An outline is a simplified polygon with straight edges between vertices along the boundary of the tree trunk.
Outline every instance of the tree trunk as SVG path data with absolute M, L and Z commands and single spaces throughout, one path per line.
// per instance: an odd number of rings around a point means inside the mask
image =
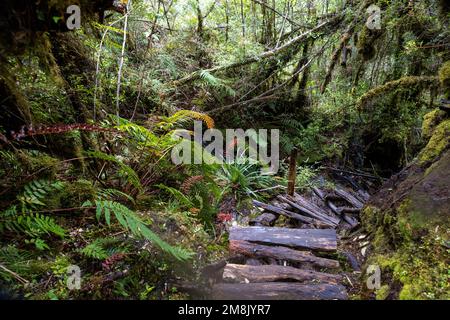
M 290 157 L 288 175 L 288 183 L 287 194 L 291 196 L 293 196 L 295 191 L 296 173 L 296 165 L 297 153 L 297 149 L 293 149 L 291 152 Z

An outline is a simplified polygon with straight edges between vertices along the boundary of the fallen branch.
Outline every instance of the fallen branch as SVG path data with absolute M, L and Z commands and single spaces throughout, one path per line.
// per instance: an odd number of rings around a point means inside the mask
M 323 216 L 322 214 L 311 211 L 310 209 L 303 206 L 295 202 L 293 198 L 290 199 L 286 197 L 279 195 L 277 198 L 289 204 L 295 208 L 308 215 L 316 219 L 321 221 L 326 224 L 333 227 L 337 226 L 338 222 L 336 222 L 336 220 L 331 217 L 327 216 Z
M 326 221 L 320 221 L 319 219 L 315 219 L 308 217 L 303 216 L 294 212 L 290 211 L 260 202 L 256 200 L 253 200 L 253 204 L 266 210 L 271 211 L 284 216 L 294 219 L 298 220 L 305 223 L 313 224 L 319 227 L 328 227 L 333 226 L 333 225 Z
M 305 32 L 294 38 L 288 41 L 280 47 L 267 51 L 263 53 L 258 56 L 248 57 L 247 59 L 224 66 L 219 66 L 204 70 L 209 73 L 228 70 L 238 68 L 261 60 L 275 55 L 286 49 L 292 45 L 297 43 L 303 40 L 311 35 L 311 34 L 320 30 L 338 19 L 338 16 L 329 20 L 323 22 L 314 28 Z M 195 80 L 199 78 L 202 70 L 199 70 L 185 77 L 178 80 L 173 81 L 171 85 L 177 86 L 181 85 L 187 82 Z
M 17 280 L 23 284 L 28 284 L 29 282 L 29 281 L 25 279 L 16 273 L 10 270 L 4 266 L 5 265 L 0 264 L 0 269 L 1 269 L 10 274 Z

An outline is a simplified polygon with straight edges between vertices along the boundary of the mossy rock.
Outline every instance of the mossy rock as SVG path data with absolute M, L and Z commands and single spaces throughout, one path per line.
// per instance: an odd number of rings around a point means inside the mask
M 446 120 L 436 127 L 428 144 L 419 155 L 415 162 L 390 179 L 377 194 L 372 197 L 369 203 L 362 212 L 361 219 L 364 227 L 372 236 L 372 250 L 366 262 L 367 266 L 373 264 L 380 266 L 383 275 L 389 275 L 389 283 L 382 283 L 382 287 L 374 294 L 377 299 L 393 298 L 404 299 L 449 299 L 450 290 L 448 268 L 448 232 L 450 225 L 450 151 L 448 147 L 450 128 L 450 120 Z M 390 285 L 395 282 L 399 285 Z
M 436 127 L 436 126 L 444 120 L 446 116 L 445 112 L 439 109 L 434 109 L 434 110 L 426 114 L 424 117 L 422 125 L 422 134 L 423 138 L 429 139 L 433 134 Z
M 450 119 L 445 121 L 444 121 L 436 127 L 431 138 L 426 146 L 419 155 L 419 164 L 423 166 L 431 162 L 436 159 L 449 147 L 450 139 Z

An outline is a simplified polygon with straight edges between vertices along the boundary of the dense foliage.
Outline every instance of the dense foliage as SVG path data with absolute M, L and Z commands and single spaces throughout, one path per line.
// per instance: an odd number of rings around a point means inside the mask
M 103 298 L 172 299 L 187 297 L 177 290 L 177 278 L 196 279 L 202 265 L 223 256 L 226 250 L 226 227 L 232 217 L 248 214 L 250 199 L 270 197 L 272 192 L 287 185 L 285 160 L 276 176 L 260 175 L 261 164 L 245 157 L 239 163 L 188 165 L 173 165 L 171 151 L 178 141 L 172 136 L 175 130 L 193 130 L 193 120 L 201 120 L 207 128 L 279 128 L 282 159 L 286 159 L 293 150 L 299 150 L 297 184 L 300 189 L 311 185 L 319 170 L 327 166 L 346 166 L 369 172 L 382 180 L 410 163 L 429 139 L 421 130 L 424 115 L 438 107 L 440 97 L 448 99 L 446 84 L 439 77 L 447 79 L 450 36 L 448 7 L 441 1 L 377 0 L 370 1 L 312 0 L 132 0 L 121 0 L 121 11 L 113 6 L 103 6 L 101 1 L 91 1 L 78 30 L 61 32 L 57 9 L 32 12 L 32 16 L 51 15 L 52 23 L 27 26 L 23 31 L 11 28 L 26 17 L 19 14 L 2 14 L 2 38 L 0 46 L 0 182 L 0 280 L 16 291 L 31 299 Z M 69 290 L 66 285 L 69 265 L 78 265 L 82 271 L 81 290 Z M 381 30 L 366 27 L 367 8 L 371 3 L 381 7 Z M 194 149 L 203 147 L 192 142 Z

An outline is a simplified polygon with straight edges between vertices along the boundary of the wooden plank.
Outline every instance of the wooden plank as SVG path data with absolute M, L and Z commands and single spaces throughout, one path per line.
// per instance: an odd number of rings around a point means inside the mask
M 337 224 L 341 221 L 338 217 L 329 214 L 324 210 L 305 198 L 297 194 L 295 197 L 289 197 L 290 200 L 295 202 L 315 213 Z
M 235 240 L 231 240 L 229 246 L 230 252 L 233 254 L 240 254 L 249 257 L 266 258 L 270 258 L 304 264 L 310 264 L 315 267 L 320 268 L 339 268 L 339 262 L 335 260 L 318 257 L 312 254 L 311 252 L 295 250 L 290 248 L 279 246 L 270 246 L 253 243 L 247 241 Z
M 337 240 L 336 231 L 333 229 L 295 229 L 272 227 L 230 227 L 229 240 L 240 240 L 277 245 L 282 245 L 297 248 L 304 248 L 313 250 L 332 251 L 336 251 L 337 247 Z
M 360 209 L 364 206 L 364 203 L 363 203 L 349 192 L 346 191 L 346 190 L 339 188 L 337 188 L 334 190 L 336 194 L 343 198 L 343 199 L 349 203 L 354 207 Z
M 330 212 L 320 207 L 312 201 L 311 200 L 307 200 L 306 198 L 302 196 L 297 193 L 295 193 L 294 196 L 294 200 L 301 205 L 302 205 L 314 212 L 320 213 L 322 215 L 326 216 L 330 216 L 333 218 L 337 219 L 336 221 L 340 220 L 335 216 L 334 215 L 330 215 Z
M 330 225 L 334 227 L 338 224 L 330 218 L 332 217 L 327 216 L 323 216 L 318 213 L 314 212 L 303 206 L 302 206 L 291 199 L 288 199 L 288 197 L 284 197 L 280 195 L 277 198 L 289 204 L 300 211 L 312 217 Z
M 346 300 L 348 297 L 346 290 L 342 285 L 328 284 L 304 284 L 288 282 L 273 282 L 271 283 L 255 283 L 235 284 L 221 283 L 213 286 L 211 294 L 211 298 L 215 300 Z
M 280 208 L 272 205 L 266 204 L 256 200 L 252 201 L 254 205 L 269 211 L 271 211 L 284 216 L 301 221 L 301 222 L 306 223 L 313 224 L 317 226 L 323 228 L 335 226 L 333 224 L 326 222 L 321 221 L 316 219 L 300 215 L 300 214 Z
M 318 283 L 331 283 L 338 284 L 342 279 L 340 275 L 324 273 L 311 270 L 303 270 L 288 266 L 272 265 L 250 265 L 228 264 L 224 267 L 223 278 L 224 282 L 243 283 L 272 282 L 288 280 L 293 280 L 301 282 Z

